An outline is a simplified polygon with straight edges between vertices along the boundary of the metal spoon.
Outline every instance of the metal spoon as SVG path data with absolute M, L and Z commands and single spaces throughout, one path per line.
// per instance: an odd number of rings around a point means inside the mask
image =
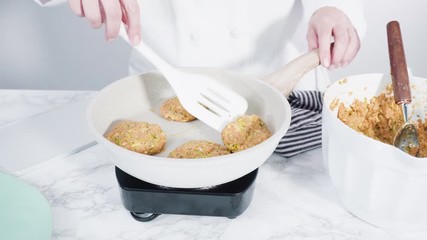
M 394 96 L 395 102 L 402 106 L 404 121 L 403 126 L 399 129 L 394 138 L 393 144 L 394 146 L 411 155 L 417 156 L 419 151 L 419 142 L 417 129 L 414 124 L 408 122 L 408 106 L 412 100 L 410 88 L 408 71 L 405 56 L 399 23 L 396 21 L 392 21 L 387 24 L 387 31 L 389 55 Z

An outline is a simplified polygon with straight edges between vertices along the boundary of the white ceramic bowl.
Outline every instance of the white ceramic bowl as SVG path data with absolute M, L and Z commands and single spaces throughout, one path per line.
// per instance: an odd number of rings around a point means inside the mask
M 175 95 L 169 84 L 160 74 L 155 72 L 121 79 L 107 86 L 99 92 L 91 102 L 88 108 L 87 115 L 88 123 L 98 142 L 114 154 L 113 163 L 124 171 L 137 178 L 151 183 L 169 187 L 190 188 L 206 187 L 221 184 L 237 179 L 254 170 L 267 160 L 290 125 L 291 111 L 289 104 L 282 94 L 266 83 L 256 78 L 233 72 L 205 68 L 190 70 L 213 76 L 224 84 L 235 90 L 247 99 L 248 103 L 247 114 L 256 114 L 266 122 L 273 134 L 270 138 L 263 142 L 246 150 L 224 156 L 196 159 L 177 159 L 167 158 L 168 153 L 178 146 L 190 140 L 208 140 L 222 144 L 220 133 L 199 121 L 184 123 L 169 121 L 160 117 L 159 110 L 161 104 L 167 99 Z M 103 136 L 114 122 L 125 119 L 159 124 L 168 136 L 165 148 L 161 153 L 155 156 L 149 156 L 130 151 L 106 140 Z
M 360 218 L 376 226 L 391 229 L 410 230 L 427 229 L 427 158 L 416 158 L 406 154 L 393 146 L 372 139 L 350 128 L 337 118 L 337 108 L 333 110 L 330 109 L 331 102 L 338 99 L 348 105 L 355 99 L 371 98 L 379 94 L 390 81 L 388 77 L 383 77 L 383 74 L 366 74 L 347 77 L 345 81 L 338 81 L 329 86 L 325 93 L 323 112 L 323 157 L 333 183 L 340 199 L 345 208 Z M 414 120 L 418 115 L 424 118 L 427 111 L 427 80 L 415 77 L 411 80 L 413 101 L 410 112 Z

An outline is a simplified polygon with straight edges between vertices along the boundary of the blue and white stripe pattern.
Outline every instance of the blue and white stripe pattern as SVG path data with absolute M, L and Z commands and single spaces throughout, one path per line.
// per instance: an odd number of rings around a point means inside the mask
M 288 98 L 292 111 L 292 115 L 290 128 L 280 141 L 275 151 L 282 156 L 287 158 L 315 148 L 321 147 L 322 125 L 322 116 L 323 94 L 318 91 L 293 91 Z

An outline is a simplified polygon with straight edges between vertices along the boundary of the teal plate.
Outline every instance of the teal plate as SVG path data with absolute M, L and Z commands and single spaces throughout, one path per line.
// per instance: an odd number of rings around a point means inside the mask
M 49 205 L 43 195 L 36 189 L 27 183 L 13 176 L 2 173 L 0 173 L 0 239 L 15 240 L 47 240 L 51 238 L 52 230 L 52 213 Z

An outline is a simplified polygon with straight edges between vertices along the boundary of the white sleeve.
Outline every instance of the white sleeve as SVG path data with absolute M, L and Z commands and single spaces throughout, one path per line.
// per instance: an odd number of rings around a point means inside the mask
M 304 11 L 304 17 L 308 22 L 311 17 L 315 11 L 322 7 L 329 6 L 335 7 L 345 12 L 356 29 L 360 38 L 362 39 L 366 33 L 366 21 L 364 16 L 363 7 L 363 0 L 302 0 Z
M 34 0 L 35 2 L 41 6 L 53 6 L 61 4 L 66 2 L 66 0 Z

